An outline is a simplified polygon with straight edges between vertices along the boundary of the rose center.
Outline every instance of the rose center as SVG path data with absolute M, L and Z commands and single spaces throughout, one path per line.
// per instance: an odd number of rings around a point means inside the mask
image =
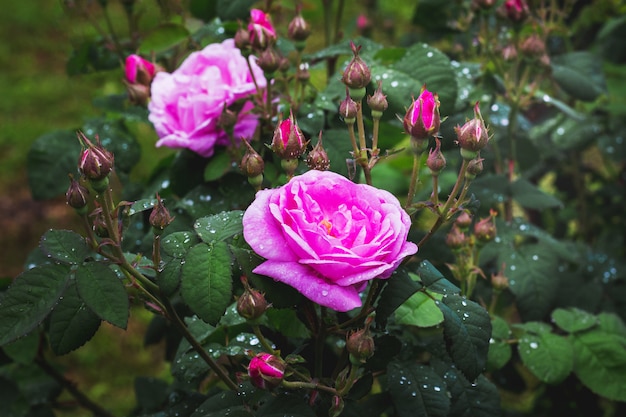
M 321 226 L 326 230 L 327 234 L 333 237 L 335 237 L 331 232 L 333 227 L 332 223 L 328 220 L 327 219 L 323 219 L 319 224 Z

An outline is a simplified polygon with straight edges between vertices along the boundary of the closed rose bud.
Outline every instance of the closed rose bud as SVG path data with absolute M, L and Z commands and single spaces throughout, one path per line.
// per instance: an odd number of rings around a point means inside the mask
M 372 96 L 368 96 L 367 103 L 371 110 L 372 117 L 380 119 L 383 113 L 388 107 L 388 102 L 385 95 L 382 92 L 382 81 L 379 79 L 376 90 Z
M 287 364 L 279 357 L 268 353 L 260 353 L 251 359 L 248 368 L 248 374 L 253 385 L 258 388 L 271 390 L 280 384 L 284 377 L 284 372 Z
M 306 145 L 307 143 L 301 130 L 298 126 L 291 111 L 289 118 L 282 121 L 275 130 L 274 133 L 271 148 L 282 159 L 296 159 L 302 155 L 306 149 Z
M 71 174 L 70 177 L 70 185 L 66 193 L 66 201 L 69 206 L 77 210 L 81 214 L 86 213 L 88 201 L 89 192 L 87 188 L 81 185 L 79 181 L 75 180 Z
M 288 35 L 289 39 L 295 41 L 297 46 L 301 46 L 299 44 L 305 41 L 309 36 L 311 32 L 310 26 L 302 16 L 299 6 L 296 11 L 296 15 L 290 22 L 288 26 Z
M 240 164 L 240 168 L 245 175 L 249 178 L 256 177 L 263 174 L 264 170 L 264 161 L 260 154 L 245 140 L 241 141 L 246 145 L 247 149 L 242 159 Z
M 125 61 L 125 72 L 126 80 L 131 84 L 140 84 L 149 87 L 157 71 L 157 67 L 152 62 L 148 61 L 140 56 L 135 54 L 132 54 L 127 57 Z
M 545 42 L 538 35 L 534 34 L 529 36 L 523 40 L 520 46 L 520 51 L 525 55 L 532 58 L 539 58 L 545 54 L 546 52 Z
M 455 221 L 455 223 L 459 228 L 462 232 L 468 229 L 472 222 L 472 218 L 467 212 L 463 211 L 457 218 Z
M 163 203 L 159 195 L 157 193 L 157 202 L 153 208 L 149 217 L 149 222 L 152 227 L 154 235 L 161 235 L 166 227 L 172 222 L 174 218 L 172 217 L 167 209 Z
M 351 98 L 348 91 L 346 91 L 346 98 L 340 103 L 339 110 L 339 114 L 344 120 L 345 124 L 353 124 L 356 120 L 357 113 L 358 111 L 357 107 L 357 103 Z
M 242 276 L 241 280 L 244 286 L 244 293 L 238 298 L 236 306 L 239 315 L 248 320 L 254 320 L 261 317 L 268 308 L 269 306 L 263 294 L 260 292 L 250 287 L 246 278 Z
M 446 236 L 445 242 L 447 246 L 453 250 L 459 249 L 463 247 L 467 241 L 465 234 L 461 230 L 458 225 L 454 224 Z
M 245 28 L 239 27 L 234 36 L 235 46 L 242 51 L 244 51 L 248 49 L 250 45 L 250 32 Z
M 248 28 L 250 43 L 254 49 L 262 50 L 275 43 L 277 38 L 277 34 L 269 16 L 269 15 L 258 9 L 252 9 L 250 12 L 251 19 Z
M 477 157 L 469 161 L 466 171 L 465 176 L 466 179 L 472 180 L 476 178 L 483 170 L 483 158 Z
M 461 154 L 464 159 L 469 160 L 476 158 L 478 154 L 478 152 L 486 146 L 489 140 L 488 131 L 484 123 L 479 107 L 478 101 L 475 105 L 474 110 L 475 117 L 467 122 L 461 127 L 457 126 L 455 129 L 458 143 L 461 149 Z
M 146 86 L 142 84 L 131 84 L 127 82 L 125 83 L 128 95 L 129 101 L 133 104 L 142 106 L 146 105 L 150 96 L 150 87 Z
M 440 121 L 439 107 L 440 105 L 437 94 L 434 94 L 427 90 L 424 85 L 418 98 L 413 100 L 413 102 L 407 111 L 403 120 L 404 130 L 413 138 L 419 140 L 427 139 L 431 136 L 436 136 L 439 131 Z
M 329 169 L 330 163 L 327 153 L 323 147 L 322 142 L 322 132 L 320 132 L 317 144 L 316 145 L 307 156 L 306 163 L 309 168 L 321 171 L 325 171 Z
M 441 144 L 440 140 L 436 138 L 436 147 L 430 150 L 426 163 L 431 172 L 433 176 L 439 175 L 440 172 L 445 168 L 446 164 L 446 160 L 441 150 Z
M 351 362 L 357 364 L 364 363 L 374 354 L 375 344 L 368 327 L 357 330 L 349 334 L 346 341 L 346 348 L 349 354 Z
M 527 2 L 524 0 L 506 0 L 502 5 L 499 11 L 501 15 L 507 18 L 511 21 L 515 23 L 519 23 L 523 21 L 528 17 L 530 12 Z
M 494 289 L 502 291 L 503 290 L 509 287 L 509 282 L 508 278 L 504 275 L 503 271 L 500 271 L 496 274 L 492 274 L 491 279 L 491 283 Z
M 262 69 L 266 75 L 271 75 L 279 69 L 281 62 L 281 55 L 273 46 L 269 46 L 260 53 L 257 61 L 257 65 Z
M 482 219 L 474 225 L 474 234 L 477 240 L 482 243 L 486 243 L 492 241 L 496 237 L 497 229 L 496 231 L 495 219 L 496 213 L 492 210 L 489 217 Z
M 502 50 L 502 56 L 505 61 L 509 61 L 513 60 L 518 57 L 517 56 L 517 49 L 512 45 L 506 45 Z
M 362 100 L 365 95 L 365 87 L 371 82 L 371 72 L 368 66 L 362 59 L 359 54 L 361 46 L 357 46 L 351 41 L 351 48 L 354 55 L 344 71 L 342 77 L 342 82 L 349 88 L 351 97 L 355 100 L 358 101 Z
M 84 176 L 88 179 L 96 182 L 105 180 L 112 170 L 114 161 L 113 154 L 102 147 L 98 141 L 95 145 L 83 134 L 79 132 L 79 139 L 85 149 L 83 151 L 80 158 L 78 166 L 81 173 Z M 97 191 L 102 191 L 102 189 L 98 189 Z

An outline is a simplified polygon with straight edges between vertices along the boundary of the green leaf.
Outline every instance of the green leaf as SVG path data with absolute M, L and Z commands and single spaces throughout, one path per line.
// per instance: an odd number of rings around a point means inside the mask
M 497 370 L 502 368 L 510 359 L 512 355 L 512 349 L 508 341 L 511 337 L 511 332 L 507 322 L 503 319 L 497 316 L 492 318 L 492 335 L 489 341 L 489 347 L 487 363 L 487 368 L 490 370 Z
M 151 412 L 161 410 L 163 405 L 167 403 L 169 391 L 169 384 L 163 380 L 151 377 L 138 376 L 134 382 L 134 388 L 137 404 L 143 412 Z
M 401 417 L 427 416 L 432 417 L 446 417 L 450 408 L 450 403 L 445 380 L 430 367 L 413 363 L 403 363 L 393 362 L 389 364 L 387 378 L 389 389 L 397 415 Z
M 217 10 L 217 6 L 216 2 L 212 1 L 200 0 L 191 0 L 189 4 L 189 11 L 194 17 L 206 22 L 211 21 L 216 17 Z
M 167 23 L 163 23 L 153 29 L 143 38 L 140 46 L 138 52 L 147 56 L 160 53 L 166 51 L 189 38 L 189 31 L 182 25 L 170 22 Z
M 226 392 L 221 392 L 210 397 L 199 406 L 191 416 L 192 417 L 213 417 L 232 416 L 236 417 L 241 416 L 253 416 L 250 412 L 246 411 L 242 402 L 242 392 L 237 392 L 230 391 Z
M 157 203 L 157 198 L 149 198 L 147 199 L 141 199 L 134 202 L 130 207 L 126 213 L 129 216 L 142 212 L 149 210 L 152 210 Z
M 571 334 L 571 338 L 574 350 L 574 372 L 584 385 L 597 394 L 614 401 L 626 401 L 626 354 L 626 337 L 598 330 L 583 332 Z
M 243 211 L 235 210 L 237 211 L 224 212 L 214 215 L 198 219 L 194 224 L 194 228 L 200 239 L 206 243 L 212 243 L 220 241 L 224 241 L 236 235 L 243 233 L 243 225 L 242 223 Z
M 514 199 L 523 207 L 539 210 L 558 207 L 563 207 L 563 203 L 557 198 L 544 192 L 528 181 L 522 178 L 520 178 L 511 184 L 511 192 Z
M 412 94 L 419 97 L 421 86 L 426 83 L 427 90 L 438 94 L 441 105 L 440 111 L 442 115 L 452 114 L 457 96 L 457 81 L 455 72 L 451 65 L 450 59 L 443 53 L 437 49 L 424 43 L 417 43 L 406 49 L 405 55 L 398 61 L 391 65 L 392 69 L 403 72 L 408 75 L 418 84 L 417 89 L 412 89 L 405 92 L 407 94 Z M 389 94 L 389 87 L 393 89 L 396 78 L 390 77 L 388 82 L 383 81 L 383 90 L 385 94 Z M 403 102 L 407 109 L 411 103 L 411 96 Z
M 413 279 L 405 268 L 399 267 L 386 282 L 376 309 L 376 319 L 378 323 L 386 323 L 388 317 L 409 298 L 423 287 L 421 284 Z
M 578 51 L 564 54 L 557 56 L 551 58 L 552 77 L 562 89 L 574 98 L 585 101 L 593 101 L 601 94 L 606 92 L 606 84 L 602 64 L 602 59 L 587 51 Z
M 328 129 L 323 132 L 323 144 L 328 156 L 330 163 L 330 170 L 345 176 L 349 176 L 355 170 L 351 155 L 352 147 L 347 130 L 345 129 Z
M 199 242 L 197 235 L 188 231 L 181 231 L 169 234 L 162 239 L 161 244 L 161 248 L 164 253 L 174 258 L 182 259 L 189 250 Z
M 26 271 L 18 276 L 8 290 L 0 295 L 0 347 L 28 333 L 46 318 L 56 304 L 64 291 L 70 276 L 69 266 L 58 264 L 50 264 L 36 267 Z
M 583 331 L 588 329 L 598 324 L 598 319 L 593 315 L 583 310 L 572 307 L 573 308 L 564 309 L 560 308 L 553 311 L 551 317 L 553 322 L 564 331 L 571 333 Z
M 231 266 L 230 268 L 231 257 L 226 243 L 218 241 L 211 245 L 201 243 L 193 247 L 186 255 L 182 273 L 181 295 L 190 308 L 203 320 L 215 325 L 219 320 L 232 299 Z
M 85 241 L 85 238 L 72 231 L 66 230 L 56 230 L 52 229 L 47 231 L 42 237 L 40 243 L 41 249 L 47 256 L 63 263 L 76 264 L 83 262 L 91 252 Z
M 243 21 L 249 20 L 250 14 L 249 10 L 256 0 L 217 0 L 217 16 L 224 21 L 234 21 L 239 19 Z
M 157 283 L 162 291 L 167 295 L 173 295 L 178 288 L 179 288 L 182 277 L 182 270 L 185 263 L 185 259 L 174 259 L 168 262 L 167 262 L 158 276 Z
M 261 406 L 256 414 L 256 417 L 283 417 L 287 416 L 294 417 L 314 417 L 317 415 L 302 396 L 296 395 L 289 393 L 280 393 L 272 397 Z
M 423 285 L 430 291 L 437 293 L 446 295 L 449 294 L 459 294 L 461 290 L 445 278 L 429 261 L 425 260 L 420 263 L 417 272 Z
M 57 131 L 45 134 L 37 138 L 32 144 L 27 156 L 28 179 L 33 198 L 37 200 L 42 200 L 54 198 L 66 192 L 70 181 L 62 181 L 70 174 L 76 174 L 81 147 L 76 135 L 73 131 Z
M 233 162 L 228 152 L 219 152 L 212 156 L 205 167 L 204 174 L 204 180 L 208 182 L 216 180 L 223 176 L 233 168 Z
M 79 296 L 85 303 L 99 318 L 108 322 L 120 328 L 125 329 L 127 325 L 129 313 L 129 300 L 128 295 L 122 282 L 111 268 L 107 264 L 99 262 L 90 262 L 81 265 L 75 270 L 76 283 Z
M 68 287 L 62 298 L 54 309 L 50 317 L 49 338 L 50 345 L 55 354 L 62 355 L 66 354 L 82 346 L 94 336 L 100 325 L 101 321 L 99 317 L 89 309 L 85 303 L 80 297 L 77 290 L 76 284 L 73 281 Z
M 518 344 L 518 351 L 525 366 L 538 378 L 542 381 L 549 384 L 557 384 L 563 381 L 572 371 L 574 359 L 572 346 L 566 338 L 550 333 L 543 333 L 540 335 L 526 334 L 519 339 Z
M 476 379 L 485 368 L 491 334 L 491 320 L 486 310 L 478 304 L 459 295 L 446 295 L 438 305 L 444 316 L 444 336 L 448 352 L 461 372 L 471 381 Z
M 441 311 L 437 306 L 433 299 L 423 292 L 418 292 L 414 294 L 395 311 L 396 323 L 410 325 L 420 327 L 431 327 L 442 323 L 444 319 Z
M 274 329 L 279 333 L 284 336 L 291 339 L 305 339 L 310 337 L 310 331 L 298 317 L 295 310 L 291 309 L 283 309 L 271 308 L 266 311 L 266 315 L 268 320 L 268 326 Z
M 32 331 L 27 335 L 16 340 L 2 347 L 5 353 L 5 354 L 17 363 L 24 365 L 31 364 L 38 352 L 40 343 L 40 335 L 39 331 Z

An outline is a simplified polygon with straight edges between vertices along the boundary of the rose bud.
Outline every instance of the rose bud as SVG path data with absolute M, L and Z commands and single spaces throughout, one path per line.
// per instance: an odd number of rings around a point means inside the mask
M 502 270 L 496 274 L 492 274 L 491 279 L 491 283 L 494 289 L 501 291 L 509 287 L 509 281 L 508 279 L 504 274 Z
M 236 32 L 234 38 L 235 46 L 242 51 L 247 50 L 250 45 L 250 33 L 247 29 L 240 26 Z
M 342 81 L 349 89 L 351 97 L 355 100 L 358 101 L 362 100 L 365 95 L 365 87 L 371 82 L 371 72 L 368 66 L 360 57 L 359 53 L 361 46 L 356 46 L 352 41 L 350 44 L 354 55 L 344 71 L 342 77 Z
M 446 236 L 445 242 L 447 246 L 453 250 L 461 249 L 465 244 L 467 240 L 465 234 L 461 230 L 458 225 L 454 224 Z
M 79 132 L 79 138 L 84 148 L 80 158 L 78 166 L 81 174 L 91 181 L 93 186 L 96 182 L 97 192 L 103 191 L 107 184 L 98 184 L 100 181 L 106 183 L 109 175 L 112 170 L 114 162 L 113 154 L 103 148 L 98 139 L 96 146 L 81 132 Z
M 267 353 L 260 353 L 251 359 L 248 368 L 248 374 L 251 379 L 252 384 L 258 388 L 271 390 L 280 384 L 284 376 L 286 364 L 280 357 Z
M 132 54 L 127 57 L 125 61 L 125 72 L 126 80 L 131 84 L 140 84 L 149 87 L 157 71 L 157 67 L 152 62 L 148 61 L 140 56 L 135 54 Z
M 472 180 L 476 178 L 483 170 L 483 159 L 478 156 L 477 157 L 469 161 L 466 171 L 465 176 L 468 180 Z
M 469 160 L 476 158 L 478 154 L 478 152 L 486 146 L 489 140 L 488 131 L 484 123 L 479 107 L 479 103 L 477 101 L 474 108 L 475 117 L 467 122 L 461 127 L 458 126 L 454 129 L 457 135 L 458 143 L 461 149 L 461 154 L 464 159 Z
M 317 144 L 307 156 L 306 161 L 307 166 L 311 169 L 325 171 L 329 169 L 330 163 L 327 153 L 323 147 L 322 142 L 322 133 L 320 131 Z
M 269 306 L 263 294 L 260 292 L 250 287 L 248 283 L 247 278 L 242 276 L 241 280 L 244 287 L 244 293 L 238 298 L 236 306 L 238 312 L 240 316 L 248 320 L 254 320 L 261 317 L 268 308 Z
M 251 9 L 250 14 L 251 18 L 248 27 L 250 43 L 254 49 L 263 50 L 277 41 L 277 34 L 269 16 L 269 15 L 258 9 Z
M 109 237 L 109 232 L 102 208 L 98 206 L 96 208 L 90 215 L 93 219 L 92 224 L 92 229 L 98 237 L 105 238 Z
M 431 136 L 436 136 L 439 130 L 440 124 L 439 104 L 438 95 L 430 92 L 423 86 L 420 94 L 417 99 L 414 99 L 403 120 L 404 130 L 415 140 L 426 140 Z
M 288 37 L 296 43 L 296 47 L 303 50 L 303 45 L 305 40 L 310 36 L 311 30 L 310 26 L 302 16 L 301 12 L 301 8 L 299 5 L 296 10 L 296 15 L 290 22 L 288 26 Z
M 523 40 L 520 46 L 520 51 L 525 55 L 531 58 L 539 58 L 546 53 L 546 49 L 545 42 L 538 35 L 534 34 Z
M 506 0 L 501 7 L 499 11 L 501 15 L 507 18 L 511 21 L 515 23 L 519 23 L 523 21 L 528 17 L 530 13 L 528 5 L 525 0 Z
M 357 107 L 357 103 L 350 97 L 348 89 L 346 87 L 346 99 L 341 102 L 339 108 L 339 114 L 344 120 L 345 124 L 353 124 L 356 120 L 357 113 L 358 111 Z
M 446 165 L 446 160 L 441 150 L 441 144 L 440 140 L 436 138 L 436 147 L 430 150 L 426 163 L 431 172 L 433 176 L 437 176 L 444 169 Z
M 153 208 L 149 217 L 149 222 L 152 227 L 154 235 L 161 235 L 163 231 L 174 219 L 164 205 L 158 193 L 156 196 L 157 202 Z
M 271 146 L 272 150 L 282 159 L 296 159 L 302 155 L 306 149 L 307 142 L 305 140 L 304 134 L 298 126 L 292 112 L 290 112 L 290 117 L 282 121 L 275 130 Z
M 496 212 L 490 210 L 490 216 L 481 220 L 475 224 L 474 229 L 474 234 L 479 242 L 487 243 L 493 240 L 496 236 L 496 229 L 495 220 Z
M 502 57 L 505 61 L 509 61 L 513 60 L 517 58 L 517 50 L 514 45 L 506 45 L 502 50 Z
M 87 188 L 81 185 L 79 181 L 75 180 L 71 174 L 70 177 L 70 185 L 66 193 L 66 201 L 68 205 L 76 210 L 80 214 L 84 214 L 87 212 L 88 198 L 89 192 Z
M 257 62 L 258 66 L 262 69 L 267 76 L 269 76 L 279 69 L 281 62 L 281 55 L 273 46 L 269 46 L 260 53 Z
M 350 356 L 350 361 L 355 364 L 364 363 L 374 354 L 375 344 L 368 327 L 355 331 L 349 334 L 346 341 L 346 348 Z
M 371 110 L 372 117 L 376 119 L 380 119 L 383 113 L 388 107 L 388 102 L 385 95 L 382 92 L 382 80 L 378 80 L 377 88 L 372 96 L 368 96 L 367 103 Z
M 461 231 L 464 231 L 468 229 L 472 222 L 472 217 L 465 211 L 463 211 L 457 218 L 454 223 L 458 226 Z

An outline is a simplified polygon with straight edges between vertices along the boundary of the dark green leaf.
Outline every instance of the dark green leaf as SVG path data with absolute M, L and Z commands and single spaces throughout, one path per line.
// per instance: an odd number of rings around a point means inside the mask
M 408 272 L 404 267 L 399 267 L 386 282 L 376 309 L 376 317 L 377 323 L 386 323 L 388 317 L 409 298 L 423 287 L 420 283 L 412 279 Z
M 212 324 L 217 323 L 232 300 L 231 263 L 230 253 L 225 242 L 218 241 L 211 245 L 202 243 L 195 246 L 187 253 L 182 273 L 181 292 L 182 297 L 192 310 L 203 320 Z
M 40 244 L 43 251 L 47 256 L 63 263 L 74 264 L 81 263 L 91 252 L 85 241 L 85 238 L 72 231 L 66 230 L 55 230 L 53 229 L 48 231 L 42 236 Z
M 204 180 L 207 182 L 213 181 L 218 179 L 225 175 L 228 172 L 233 169 L 233 162 L 228 152 L 217 152 L 214 156 L 210 158 L 205 168 L 204 173 Z
M 425 260 L 420 263 L 417 272 L 423 285 L 430 291 L 446 295 L 447 294 L 456 294 L 460 293 L 460 289 L 453 284 L 444 277 L 429 261 Z
M 212 243 L 226 240 L 238 234 L 243 233 L 243 227 L 242 223 L 243 211 L 232 211 L 230 212 L 224 212 L 214 215 L 198 219 L 194 224 L 194 228 L 199 237 L 206 243 Z
M 138 376 L 134 382 L 134 388 L 138 406 L 139 406 L 142 411 L 147 412 L 157 411 L 162 408 L 163 404 L 167 403 L 169 390 L 169 384 L 165 381 L 158 378 Z
M 512 349 L 509 340 L 511 337 L 511 332 L 508 323 L 503 319 L 497 316 L 492 318 L 492 336 L 489 342 L 489 348 L 487 364 L 488 369 L 493 370 L 501 369 L 510 359 L 512 355 Z
M 518 342 L 518 351 L 524 364 L 537 378 L 546 383 L 553 384 L 557 384 L 561 382 L 571 373 L 573 366 L 573 350 L 569 341 L 563 337 L 550 333 L 544 333 L 540 335 L 527 334 L 520 338 Z
M 32 363 L 38 352 L 40 343 L 40 333 L 37 331 L 32 331 L 27 335 L 16 340 L 8 344 L 3 346 L 4 353 L 14 361 L 20 364 L 26 365 Z
M 302 396 L 300 396 L 288 393 L 282 393 L 271 397 L 257 412 L 256 417 L 283 417 L 287 416 L 294 417 L 315 417 L 316 415 L 313 410 L 308 404 Z
M 475 380 L 485 368 L 491 334 L 491 320 L 486 310 L 478 304 L 459 295 L 446 295 L 438 304 L 444 316 L 443 328 L 447 349 L 459 370 L 471 381 Z
M 122 282 L 111 268 L 107 264 L 98 262 L 91 262 L 80 265 L 75 271 L 76 283 L 79 296 L 84 302 L 99 318 L 108 322 L 120 328 L 125 329 L 127 325 L 129 313 L 129 298 Z
M 147 35 L 143 38 L 138 52 L 147 56 L 160 53 L 165 51 L 188 39 L 189 33 L 187 29 L 182 25 L 170 22 L 161 24 L 147 33 Z
M 101 321 L 99 317 L 88 308 L 84 302 L 79 296 L 75 283 L 70 283 L 62 298 L 54 309 L 50 317 L 49 339 L 52 350 L 58 355 L 64 355 L 82 346 L 94 336 L 100 325 Z
M 601 94 L 606 92 L 606 87 L 604 75 L 602 68 L 602 61 L 598 56 L 586 51 L 576 51 L 557 56 L 551 58 L 552 77 L 563 90 L 573 97 L 585 101 L 593 101 Z
M 18 276 L 8 290 L 0 295 L 0 347 L 28 333 L 46 318 L 58 301 L 65 289 L 70 276 L 69 266 L 57 264 L 39 266 L 24 272 Z
M 544 192 L 528 181 L 522 178 L 520 178 L 511 184 L 511 192 L 514 199 L 523 207 L 539 210 L 550 208 L 563 207 L 563 203 L 557 198 Z
M 387 381 L 395 409 L 399 417 L 431 416 L 436 417 L 446 417 L 450 408 L 450 402 L 445 381 L 430 367 L 413 363 L 405 363 L 391 362 L 388 367 Z
M 191 0 L 189 4 L 189 10 L 194 17 L 206 22 L 211 21 L 216 17 L 217 9 L 217 5 L 215 1 L 199 0 Z
M 575 308 L 571 308 L 567 309 L 557 309 L 553 311 L 551 316 L 552 320 L 555 324 L 566 332 L 573 333 L 586 330 L 598 324 L 598 319 L 594 316 L 586 311 Z
M 182 277 L 182 270 L 185 263 L 185 259 L 172 259 L 171 261 L 167 262 L 158 276 L 157 282 L 161 290 L 167 295 L 172 295 L 179 287 Z
M 138 200 L 133 203 L 128 210 L 126 214 L 129 216 L 142 212 L 149 210 L 152 210 L 157 203 L 157 198 L 149 198 L 145 199 Z
M 574 352 L 574 371 L 581 382 L 595 393 L 611 400 L 625 402 L 626 398 L 626 359 L 626 339 L 625 335 L 619 335 L 598 330 L 575 333 L 571 335 Z
M 308 61 L 312 61 L 344 55 L 348 56 L 351 58 L 353 55 L 350 44 L 350 41 L 346 40 L 310 54 L 307 54 L 303 57 Z M 373 58 L 383 47 L 383 46 L 367 38 L 359 37 L 353 40 L 352 40 L 356 46 L 361 46 L 360 56 L 366 61 Z
M 291 309 L 285 309 L 271 308 L 266 311 L 266 315 L 268 320 L 268 326 L 274 329 L 282 335 L 291 339 L 304 339 L 310 337 L 309 329 L 300 320 L 297 316 L 296 311 Z
M 90 120 L 83 125 L 83 132 L 88 137 L 93 139 L 97 136 L 101 142 L 102 146 L 114 155 L 115 170 L 118 175 L 123 174 L 128 174 L 135 166 L 139 162 L 141 154 L 141 148 L 137 140 L 129 131 L 125 124 L 124 119 L 120 118 L 112 120 L 110 119 L 101 118 Z
M 172 257 L 182 259 L 191 247 L 195 246 L 199 241 L 197 235 L 188 231 L 182 231 L 169 234 L 162 239 L 161 244 L 161 248 L 164 253 Z
M 33 142 L 27 156 L 28 179 L 33 198 L 37 200 L 44 200 L 59 196 L 66 192 L 69 185 L 69 180 L 63 181 L 70 174 L 76 174 L 81 147 L 74 131 L 57 131 L 42 135 Z
M 249 10 L 256 1 L 254 0 L 217 0 L 217 16 L 224 21 L 236 20 L 240 19 L 243 21 L 249 20 L 250 14 Z

